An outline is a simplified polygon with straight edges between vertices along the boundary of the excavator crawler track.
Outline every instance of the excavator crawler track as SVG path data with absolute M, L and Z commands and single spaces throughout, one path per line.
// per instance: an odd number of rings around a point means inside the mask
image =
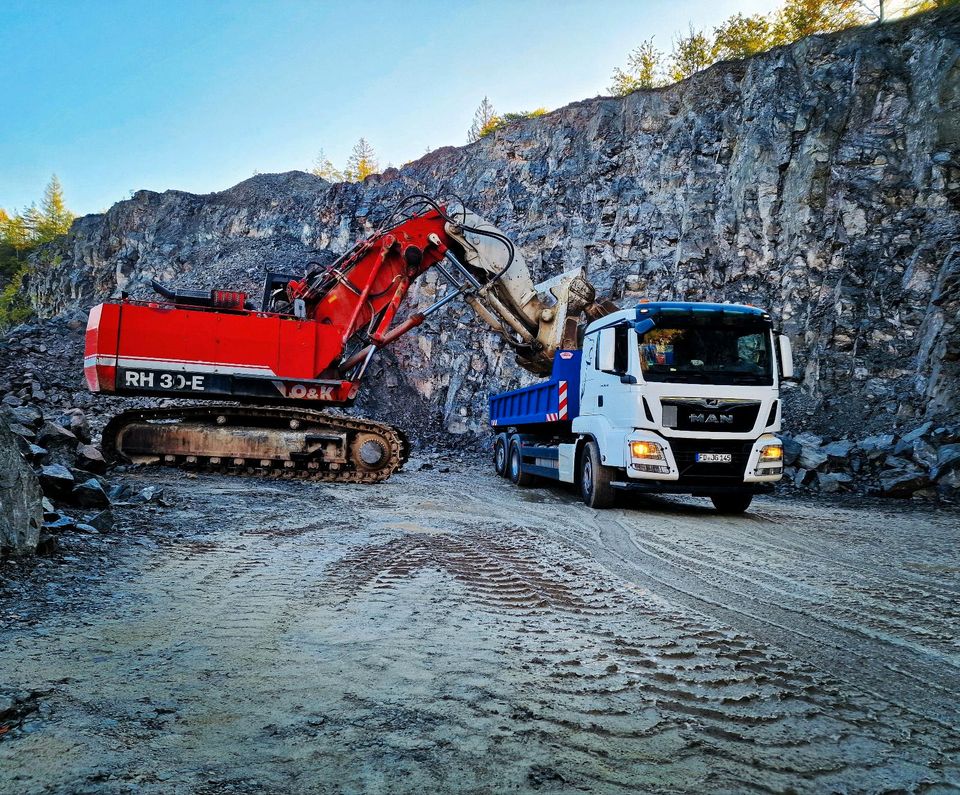
M 409 456 L 409 441 L 399 429 L 381 422 L 309 409 L 212 405 L 126 411 L 112 418 L 103 431 L 102 449 L 109 461 L 174 466 L 185 469 L 331 482 L 370 484 L 384 481 L 400 468 Z

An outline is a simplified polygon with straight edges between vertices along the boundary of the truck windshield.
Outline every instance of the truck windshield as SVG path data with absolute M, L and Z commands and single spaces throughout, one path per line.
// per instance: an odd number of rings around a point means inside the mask
M 675 320 L 671 319 L 668 326 L 659 326 L 640 336 L 639 345 L 641 368 L 645 380 L 663 382 L 726 384 L 751 384 L 772 385 L 772 359 L 769 328 L 761 324 L 731 325 L 714 322 Z

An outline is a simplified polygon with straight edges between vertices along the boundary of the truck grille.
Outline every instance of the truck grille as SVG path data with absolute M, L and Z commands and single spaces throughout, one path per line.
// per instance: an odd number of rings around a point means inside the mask
M 663 421 L 665 427 L 686 431 L 712 431 L 745 432 L 754 429 L 761 403 L 757 401 L 722 399 L 664 398 L 661 402 Z
M 679 471 L 679 482 L 683 484 L 706 485 L 720 481 L 731 481 L 742 482 L 753 444 L 753 440 L 710 440 L 676 439 L 669 439 Z M 732 463 L 697 463 L 696 453 L 726 453 L 732 456 Z

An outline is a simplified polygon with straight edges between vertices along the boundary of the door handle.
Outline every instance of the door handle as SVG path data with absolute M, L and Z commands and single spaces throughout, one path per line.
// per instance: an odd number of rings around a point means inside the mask
M 598 396 L 597 401 L 598 407 L 603 407 L 604 403 L 604 397 L 605 396 L 602 395 Z

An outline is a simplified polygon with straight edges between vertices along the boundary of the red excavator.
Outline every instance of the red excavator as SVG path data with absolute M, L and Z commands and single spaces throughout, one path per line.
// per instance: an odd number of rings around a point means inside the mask
M 181 291 L 153 282 L 158 300 L 122 299 L 93 307 L 86 331 L 84 369 L 90 390 L 121 395 L 231 401 L 215 405 L 192 405 L 126 411 L 111 419 L 103 431 L 103 450 L 109 459 L 238 472 L 268 472 L 327 481 L 370 483 L 385 480 L 405 462 L 409 448 L 403 433 L 388 424 L 318 409 L 352 405 L 372 356 L 451 301 L 462 299 L 515 350 L 518 364 L 537 375 L 549 374 L 555 350 L 575 346 L 579 315 L 593 319 L 616 307 L 595 302 L 595 291 L 579 267 L 535 287 L 521 255 L 501 231 L 461 206 L 453 209 L 419 193 L 402 200 L 379 229 L 330 264 L 309 266 L 304 276 L 267 272 L 260 307 L 236 290 Z M 413 282 L 432 268 L 446 285 L 445 293 L 430 307 L 395 324 L 398 311 Z

